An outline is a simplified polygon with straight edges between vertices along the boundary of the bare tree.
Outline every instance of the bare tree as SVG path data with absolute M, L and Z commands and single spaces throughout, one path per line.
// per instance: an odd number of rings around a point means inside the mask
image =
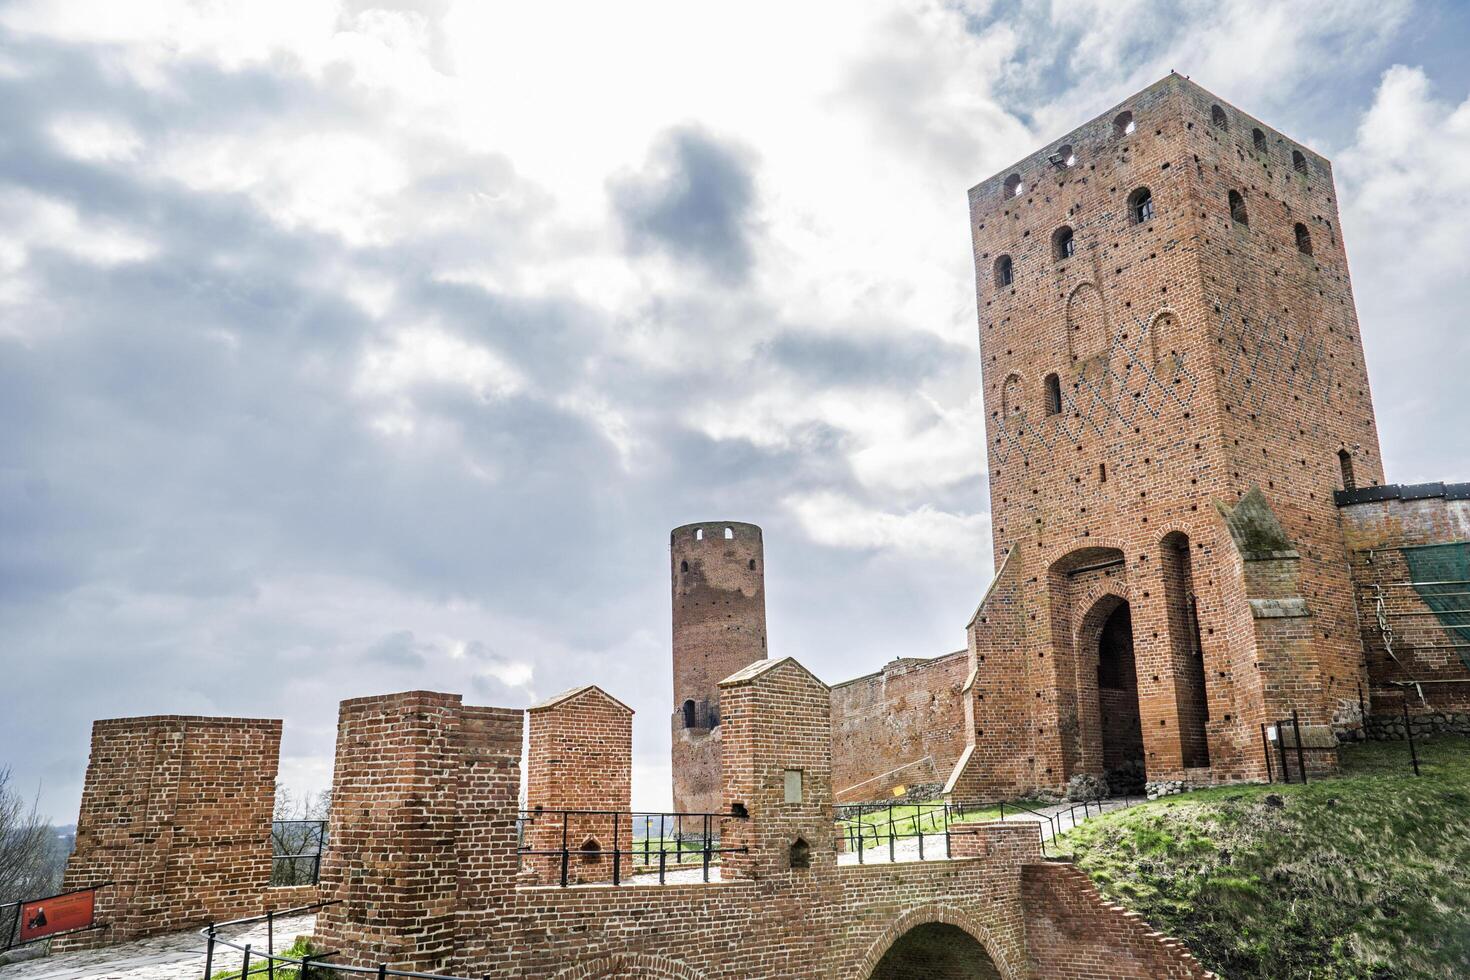
M 55 833 L 38 811 L 38 799 L 28 801 L 11 786 L 11 770 L 0 768 L 0 904 L 46 896 L 59 885 L 59 869 L 54 842 Z
M 272 828 L 273 862 L 272 885 L 308 884 L 315 881 L 319 870 L 319 859 L 325 844 L 325 822 L 330 811 L 330 790 L 298 797 L 285 785 L 277 783 Z

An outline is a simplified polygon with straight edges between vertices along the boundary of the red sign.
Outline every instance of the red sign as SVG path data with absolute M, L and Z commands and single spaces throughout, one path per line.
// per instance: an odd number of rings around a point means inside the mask
M 95 888 L 23 903 L 20 908 L 18 944 L 28 942 L 61 932 L 89 928 L 94 924 Z

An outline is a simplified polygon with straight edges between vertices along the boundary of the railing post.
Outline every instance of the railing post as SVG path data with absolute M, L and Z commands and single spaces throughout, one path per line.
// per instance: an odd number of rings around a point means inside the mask
M 711 820 L 710 815 L 706 814 L 703 819 L 703 845 L 702 870 L 704 882 L 709 883 L 711 836 Z
M 1407 740 L 1409 746 L 1414 775 L 1418 777 L 1420 772 L 1411 721 L 1407 708 L 1408 695 L 1405 690 L 1402 704 L 1402 708 Z
M 1284 735 L 1284 719 L 1279 719 L 1275 725 L 1280 765 L 1283 776 L 1283 783 L 1289 784 L 1291 782 Z
M 893 808 L 891 803 L 887 807 L 888 829 L 888 839 L 890 855 L 890 863 L 896 863 L 895 844 L 895 830 L 893 818 Z
M 1301 778 L 1304 785 L 1308 782 L 1308 778 L 1306 769 L 1303 743 L 1297 709 L 1293 708 L 1292 713 L 1293 728 L 1296 745 L 1298 764 L 1301 771 Z
M 1267 737 L 1265 725 L 1263 721 L 1260 726 L 1263 749 L 1263 753 L 1268 772 L 1268 783 L 1274 783 L 1274 776 L 1269 745 L 1269 741 Z
M 924 861 L 924 832 L 922 818 L 917 822 L 918 828 L 918 848 L 920 861 Z
M 563 888 L 568 887 L 569 869 L 568 831 L 569 813 L 563 809 L 562 815 L 563 821 L 561 848 L 561 860 L 560 883 Z
M 377 974 L 378 980 L 386 980 L 387 970 L 387 963 L 380 963 L 379 965 Z
M 240 974 L 241 980 L 248 980 L 250 974 L 251 944 L 247 943 L 244 947 L 242 959 L 242 965 Z
M 313 954 L 307 953 L 302 956 L 300 963 L 300 968 L 298 980 L 309 980 L 309 976 L 310 966 Z
M 616 811 L 613 815 L 613 882 L 616 887 L 620 882 L 620 816 Z
M 862 831 L 861 808 L 859 808 L 856 826 L 857 836 L 857 848 L 859 864 L 865 864 L 864 853 L 865 840 Z
M 213 923 L 209 923 L 208 929 L 204 980 L 211 980 L 212 974 L 212 965 L 215 941 L 215 928 Z
M 273 929 L 274 909 L 269 909 L 266 914 L 267 922 L 267 968 L 268 980 L 274 980 L 274 958 Z

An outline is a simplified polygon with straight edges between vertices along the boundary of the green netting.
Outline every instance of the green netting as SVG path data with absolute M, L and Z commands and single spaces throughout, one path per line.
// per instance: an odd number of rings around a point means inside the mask
M 1447 544 L 1402 548 L 1417 592 L 1456 644 L 1470 645 L 1470 541 Z M 1466 666 L 1470 668 L 1470 649 L 1461 648 L 1457 651 Z

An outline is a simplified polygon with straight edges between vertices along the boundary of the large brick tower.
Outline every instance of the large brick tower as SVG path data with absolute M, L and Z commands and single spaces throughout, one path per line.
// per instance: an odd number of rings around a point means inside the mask
M 719 681 L 767 656 L 762 533 L 757 525 L 733 522 L 689 524 L 670 532 L 673 665 L 672 765 L 674 808 L 682 812 L 719 812 L 722 792 L 720 764 Z
M 970 748 L 951 777 L 950 790 L 964 798 L 1061 785 L 1078 772 L 1205 782 L 1265 775 L 1261 725 L 1300 712 L 1308 744 L 1333 745 L 1331 727 L 1352 722 L 1365 667 L 1332 491 L 1383 480 L 1378 442 L 1329 162 L 1178 75 L 1170 76 L 970 190 L 997 576 L 970 626 Z M 1331 766 L 1331 752 L 1311 756 Z

